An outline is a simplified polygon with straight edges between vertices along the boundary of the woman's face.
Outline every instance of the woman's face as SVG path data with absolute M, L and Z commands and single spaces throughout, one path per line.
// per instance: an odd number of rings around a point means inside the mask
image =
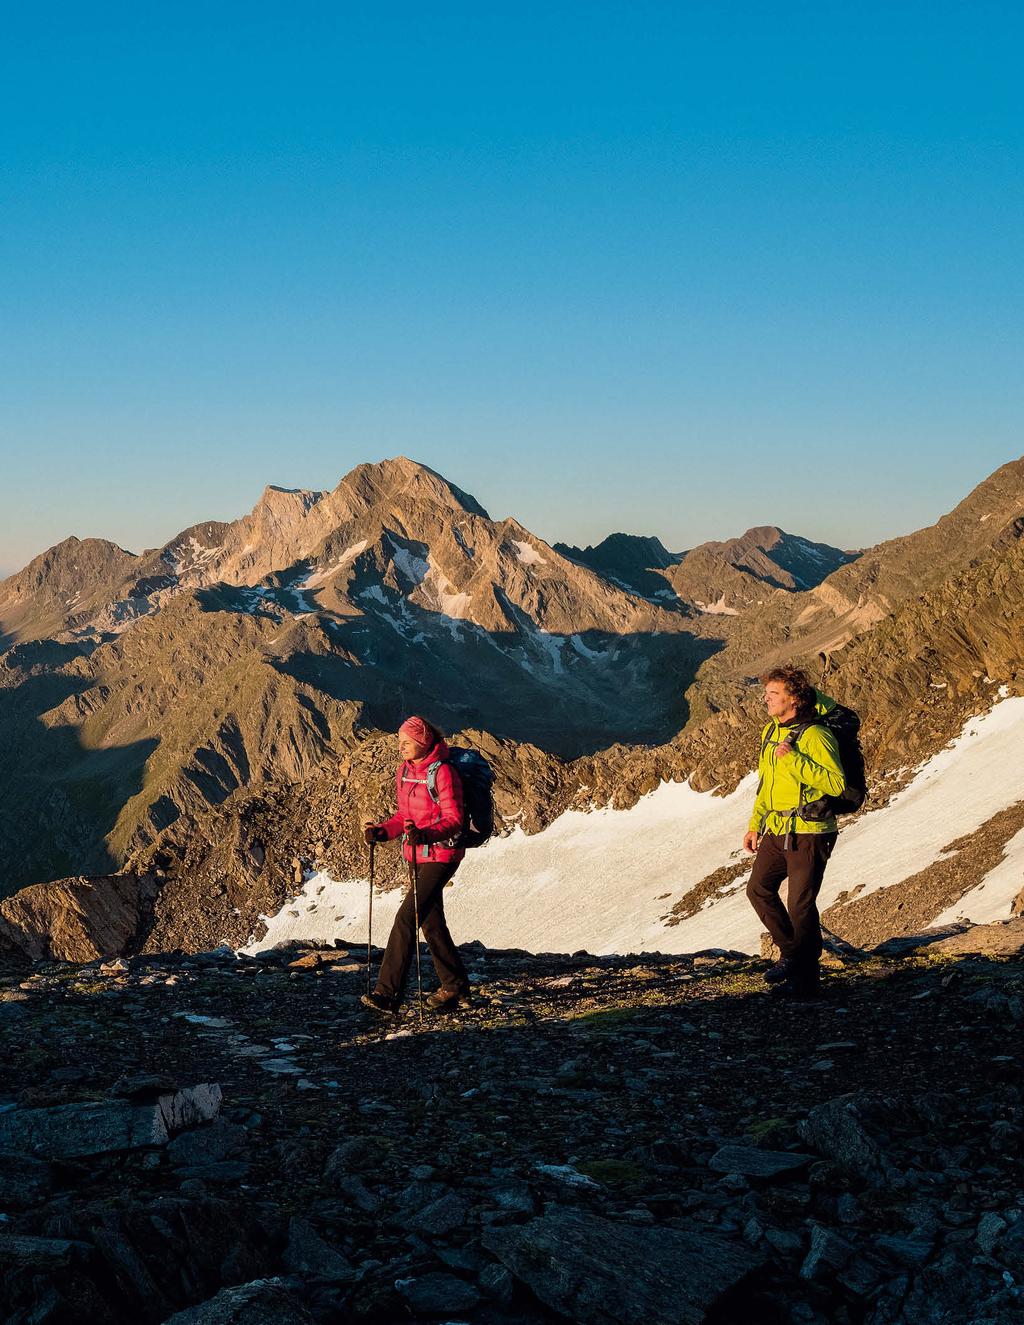
M 421 759 L 429 752 L 430 746 L 417 742 L 408 734 L 400 732 L 398 736 L 398 750 L 401 760 L 414 761 Z

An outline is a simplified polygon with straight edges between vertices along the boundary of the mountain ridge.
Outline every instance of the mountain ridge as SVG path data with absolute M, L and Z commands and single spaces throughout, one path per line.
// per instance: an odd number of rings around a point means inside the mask
M 502 821 L 540 831 L 565 809 L 632 805 L 667 779 L 727 791 L 745 775 L 760 716 L 754 677 L 775 659 L 794 659 L 816 670 L 823 650 L 829 690 L 864 710 L 864 735 L 875 786 L 884 799 L 899 783 L 888 775 L 937 749 L 991 701 L 997 682 L 1018 693 L 1022 685 L 1024 461 L 1002 467 L 942 521 L 840 566 L 811 590 L 768 589 L 738 565 L 728 568 L 765 600 L 720 614 L 622 589 L 510 519 L 492 522 L 476 501 L 426 467 L 402 459 L 353 469 L 331 493 L 270 488 L 242 521 L 199 525 L 139 558 L 105 543 L 92 549 L 101 567 L 114 568 L 72 628 L 40 640 L 7 640 L 0 653 L 0 728 L 11 754 L 0 783 L 10 813 L 0 829 L 0 894 L 48 879 L 128 871 L 160 879 L 152 931 L 166 944 L 202 945 L 212 937 L 193 917 L 208 910 L 239 942 L 261 908 L 278 903 L 299 862 L 329 857 L 334 869 L 359 870 L 361 849 L 347 805 L 368 804 L 388 782 L 389 732 L 411 709 L 420 709 L 487 752 L 499 768 Z M 647 560 L 675 557 L 660 544 L 623 534 L 611 543 Z M 766 525 L 727 546 L 738 562 L 779 534 Z M 960 527 L 970 534 L 961 547 L 949 535 Z M 660 570 L 677 573 L 689 553 Z M 918 581 L 912 566 L 931 555 Z

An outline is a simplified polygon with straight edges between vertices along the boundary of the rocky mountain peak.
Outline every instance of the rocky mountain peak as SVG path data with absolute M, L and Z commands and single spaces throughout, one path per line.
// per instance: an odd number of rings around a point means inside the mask
M 853 555 L 827 544 L 818 543 L 786 532 L 777 525 L 754 526 L 739 537 L 724 541 L 710 541 L 697 547 L 690 556 L 701 553 L 734 567 L 771 586 L 791 591 L 811 588 L 841 566 L 853 559 Z
M 283 515 L 305 515 L 327 495 L 326 491 L 297 488 L 288 488 L 268 483 L 254 511 L 273 512 Z
M 48 588 L 56 592 L 82 587 L 86 580 L 107 572 L 112 568 L 128 569 L 138 560 L 134 554 L 105 539 L 70 536 L 36 556 L 28 565 L 4 582 L 16 590 L 44 590 Z
M 617 532 L 608 536 L 598 544 L 582 548 L 561 543 L 554 544 L 555 550 L 576 563 L 586 566 L 615 585 L 639 596 L 666 604 L 676 597 L 662 573 L 680 560 L 680 555 L 669 552 L 658 538 Z
M 110 598 L 120 583 L 137 573 L 140 558 L 108 540 L 70 536 L 38 556 L 24 568 L 0 583 L 0 643 L 25 638 L 40 638 L 59 632 L 70 617 Z
M 410 500 L 427 502 L 486 519 L 490 518 L 483 506 L 470 495 L 427 466 L 403 456 L 359 465 L 342 479 L 332 494 L 335 510 L 354 519 L 375 507 L 396 507 Z

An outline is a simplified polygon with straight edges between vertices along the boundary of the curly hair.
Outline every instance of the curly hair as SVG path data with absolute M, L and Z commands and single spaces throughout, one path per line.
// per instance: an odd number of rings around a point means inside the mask
M 793 698 L 799 712 L 813 711 L 816 703 L 816 691 L 805 671 L 794 666 L 784 666 L 772 669 L 760 677 L 761 684 L 765 685 L 771 682 L 781 683 Z

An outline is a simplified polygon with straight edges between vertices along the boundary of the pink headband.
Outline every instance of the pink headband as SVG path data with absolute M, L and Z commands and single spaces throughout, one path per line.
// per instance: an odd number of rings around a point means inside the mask
M 399 729 L 400 733 L 408 736 L 420 745 L 432 745 L 434 741 L 433 733 L 423 719 L 417 716 L 412 716 L 402 723 Z

